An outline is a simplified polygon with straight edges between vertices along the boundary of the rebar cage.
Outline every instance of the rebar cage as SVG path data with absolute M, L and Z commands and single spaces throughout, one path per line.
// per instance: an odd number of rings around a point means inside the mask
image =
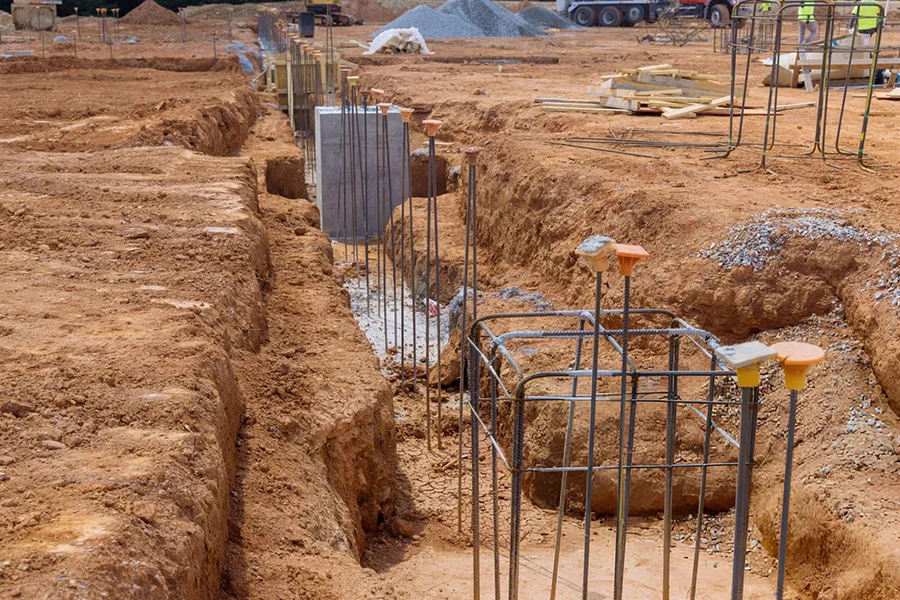
M 900 58 L 881 58 L 884 8 L 876 2 L 859 2 L 815 0 L 788 0 L 779 4 L 768 3 L 764 0 L 741 0 L 734 6 L 728 46 L 731 54 L 731 106 L 728 148 L 718 158 L 728 157 L 735 149 L 760 155 L 760 168 L 768 170 L 770 159 L 819 159 L 829 166 L 839 168 L 838 160 L 854 160 L 863 170 L 872 171 L 872 166 L 866 163 L 865 143 L 874 89 L 882 68 L 900 66 Z M 811 93 L 818 79 L 818 88 L 815 101 L 816 114 L 813 141 L 802 144 L 781 142 L 777 140 L 779 116 L 783 108 L 778 104 L 780 86 L 796 87 L 801 83 Z M 734 108 L 747 105 L 751 61 L 755 60 L 753 54 L 773 52 L 767 83 L 769 87 L 766 109 L 766 119 L 762 140 L 748 141 L 744 125 L 744 110 Z M 850 92 L 860 80 L 859 88 L 865 90 L 865 104 L 858 132 L 841 136 L 848 126 L 847 101 Z M 810 32 L 810 23 L 799 21 L 798 10 L 802 5 L 814 13 L 813 28 Z M 875 22 L 875 28 L 861 30 L 859 24 L 862 14 L 871 14 L 866 22 Z M 842 137 L 859 140 L 855 148 L 842 146 Z M 839 92 L 839 98 L 832 98 L 832 89 Z M 770 10 L 762 11 L 763 5 L 771 5 Z
M 622 310 L 575 310 L 482 316 L 472 325 L 466 338 L 467 407 L 471 420 L 472 513 L 474 598 L 481 598 L 481 512 L 487 513 L 492 535 L 486 538 L 493 554 L 493 597 L 501 599 L 501 528 L 508 532 L 507 598 L 519 599 L 519 579 L 523 479 L 556 474 L 560 479 L 556 539 L 550 598 L 554 598 L 558 574 L 561 529 L 570 477 L 584 477 L 584 540 L 582 597 L 587 599 L 590 568 L 592 494 L 594 474 L 607 470 L 616 474 L 616 537 L 614 599 L 622 599 L 632 472 L 639 469 L 664 472 L 665 484 L 663 539 L 672 540 L 674 483 L 684 470 L 700 471 L 690 598 L 694 597 L 698 584 L 698 564 L 709 469 L 737 469 L 733 589 L 742 591 L 749 519 L 750 476 L 759 402 L 758 388 L 738 389 L 728 384 L 735 373 L 715 355 L 720 343 L 711 333 L 694 327 L 665 309 L 629 309 Z M 564 451 L 556 464 L 529 464 L 524 457 L 532 454 L 526 434 L 532 407 L 547 406 L 560 402 L 568 408 Z M 640 407 L 665 405 L 665 454 L 656 462 L 634 462 L 636 416 Z M 569 368 L 527 372 L 516 357 L 515 342 L 558 339 L 575 346 L 566 350 L 572 358 Z M 706 424 L 701 457 L 689 462 L 676 461 L 676 424 L 679 406 Z M 586 461 L 582 464 L 571 464 L 571 443 L 577 405 L 590 404 Z M 644 366 L 627 352 L 629 338 L 667 345 L 668 366 Z M 487 439 L 490 455 L 490 507 L 482 509 L 479 472 L 481 436 Z M 600 431 L 595 424 L 598 403 L 618 404 L 618 432 Z M 617 459 L 611 463 L 594 463 L 596 440 L 615 434 L 618 446 Z M 549 319 L 566 319 L 574 329 L 535 328 L 495 333 L 496 328 Z M 498 475 L 502 468 L 510 480 L 509 521 L 505 528 L 500 520 Z M 713 430 L 729 445 L 739 449 L 738 460 L 712 460 L 710 450 Z M 670 598 L 670 544 L 662 544 L 662 598 Z M 716 421 L 718 414 L 727 415 L 729 410 L 739 413 L 737 439 Z M 682 346 L 687 343 L 704 367 L 683 369 Z M 705 383 L 706 390 L 702 397 L 691 396 L 689 381 Z M 602 381 L 619 383 L 619 391 L 597 391 Z M 622 323 L 619 329 L 604 328 L 596 316 Z M 587 348 L 593 353 L 587 369 L 582 363 Z M 590 383 L 591 394 L 586 395 L 578 386 Z M 611 353 L 601 360 L 601 346 Z M 551 382 L 550 392 L 538 383 Z

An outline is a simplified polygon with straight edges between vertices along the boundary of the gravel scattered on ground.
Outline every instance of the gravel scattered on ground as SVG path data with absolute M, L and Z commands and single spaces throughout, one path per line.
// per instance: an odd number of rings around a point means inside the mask
M 491 295 L 516 302 L 522 304 L 530 304 L 538 311 L 546 311 L 552 309 L 552 304 L 542 292 L 527 292 L 521 289 L 517 286 L 509 286 L 491 294 Z
M 543 34 L 539 26 L 533 25 L 520 16 L 505 9 L 488 0 L 450 0 L 436 10 L 424 5 L 418 6 L 408 11 L 375 33 L 377 35 L 388 29 L 416 27 L 425 39 L 450 38 L 505 37 L 539 36 Z
M 542 29 L 547 28 L 570 29 L 580 29 L 582 28 L 570 20 L 549 9 L 542 6 L 533 6 L 518 13 L 519 16 L 531 24 Z
M 749 266 L 755 271 L 761 271 L 772 261 L 777 258 L 782 249 L 791 239 L 802 238 L 813 240 L 855 243 L 862 250 L 869 252 L 881 248 L 881 259 L 890 266 L 883 271 L 877 281 L 867 283 L 866 288 L 875 287 L 874 294 L 876 305 L 885 300 L 896 307 L 900 307 L 900 235 L 890 232 L 875 232 L 865 231 L 846 223 L 844 217 L 849 211 L 822 208 L 792 209 L 773 207 L 730 229 L 728 238 L 723 242 L 713 244 L 696 252 L 698 257 L 718 261 L 720 268 L 728 270 L 743 266 Z

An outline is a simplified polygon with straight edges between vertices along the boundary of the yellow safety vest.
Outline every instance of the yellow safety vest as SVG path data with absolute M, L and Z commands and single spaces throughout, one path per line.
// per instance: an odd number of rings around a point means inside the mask
M 769 2 L 764 2 L 760 4 L 760 12 L 766 13 L 771 11 L 771 3 Z
M 814 14 L 815 6 L 812 4 L 807 4 L 805 3 L 798 7 L 798 20 L 804 22 L 808 23 L 815 22 L 815 18 Z
M 878 25 L 878 19 L 880 15 L 880 7 L 874 4 L 856 4 L 851 13 L 857 17 L 857 22 L 856 31 L 868 31 L 875 30 Z

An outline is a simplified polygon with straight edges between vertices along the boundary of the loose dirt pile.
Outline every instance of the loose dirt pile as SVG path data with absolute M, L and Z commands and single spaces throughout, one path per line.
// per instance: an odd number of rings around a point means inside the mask
M 161 6 L 153 0 L 145 0 L 145 1 L 120 19 L 122 23 L 137 25 L 181 25 L 181 19 L 173 12 Z

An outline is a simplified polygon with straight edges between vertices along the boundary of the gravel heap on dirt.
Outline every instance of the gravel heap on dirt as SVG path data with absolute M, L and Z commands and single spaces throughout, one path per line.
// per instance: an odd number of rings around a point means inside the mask
M 856 243 L 863 252 L 871 252 L 877 248 L 882 248 L 881 259 L 887 262 L 890 268 L 885 270 L 874 285 L 878 291 L 874 295 L 877 304 L 884 299 L 896 307 L 900 307 L 900 235 L 893 233 L 864 231 L 843 221 L 844 212 L 837 209 L 795 209 L 771 208 L 758 214 L 750 220 L 731 229 L 728 239 L 718 244 L 714 243 L 696 253 L 700 257 L 718 261 L 721 268 L 728 270 L 747 265 L 757 272 L 763 270 L 767 264 L 775 258 L 788 241 L 797 237 L 814 240 Z
M 533 25 L 540 28 L 577 29 L 582 29 L 578 25 L 553 11 L 542 6 L 533 6 L 518 13 L 521 18 Z
M 482 31 L 471 22 L 452 15 L 443 14 L 425 5 L 420 5 L 408 11 L 375 33 L 376 36 L 386 30 L 393 29 L 416 28 L 425 39 L 444 38 L 465 38 L 484 37 Z
M 450 0 L 436 10 L 422 4 L 405 13 L 378 31 L 375 36 L 388 29 L 416 27 L 425 38 L 512 37 L 535 36 L 544 35 L 539 27 L 488 0 Z
M 470 22 L 480 29 L 485 37 L 518 37 L 543 35 L 539 28 L 531 24 L 520 16 L 505 9 L 488 0 L 450 0 L 439 8 L 438 12 L 457 16 Z
M 140 25 L 180 25 L 180 18 L 173 12 L 165 8 L 158 4 L 153 0 L 146 0 L 132 11 L 120 19 L 122 23 Z

